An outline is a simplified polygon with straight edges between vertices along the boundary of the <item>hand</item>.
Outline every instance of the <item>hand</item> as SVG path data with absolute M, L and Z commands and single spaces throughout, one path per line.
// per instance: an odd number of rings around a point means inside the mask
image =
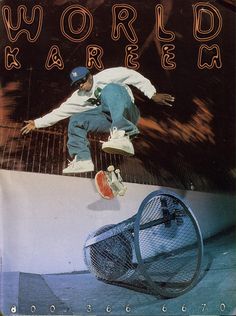
M 31 131 L 36 129 L 36 128 L 35 124 L 33 120 L 28 120 L 30 121 L 24 121 L 24 123 L 27 123 L 21 130 L 22 135 L 27 134 Z
M 174 97 L 169 94 L 159 93 L 155 93 L 151 99 L 155 102 L 162 105 L 172 106 L 174 104 L 170 103 L 175 101 L 175 97 Z

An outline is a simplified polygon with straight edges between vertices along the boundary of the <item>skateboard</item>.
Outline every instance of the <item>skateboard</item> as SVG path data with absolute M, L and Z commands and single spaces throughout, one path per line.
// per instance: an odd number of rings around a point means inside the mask
M 127 189 L 127 187 L 123 184 L 123 180 L 120 174 L 120 170 L 119 169 L 115 169 L 112 165 L 107 168 L 107 171 L 100 170 L 100 171 L 96 173 L 95 178 L 95 184 L 98 191 L 101 196 L 106 199 L 113 199 L 116 195 L 122 196 L 124 195 Z

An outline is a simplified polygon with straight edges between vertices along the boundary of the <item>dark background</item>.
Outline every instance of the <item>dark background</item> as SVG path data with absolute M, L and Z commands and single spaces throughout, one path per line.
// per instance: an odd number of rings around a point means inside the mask
M 115 160 L 124 170 L 124 179 L 133 182 L 154 184 L 205 191 L 234 191 L 236 174 L 235 157 L 235 7 L 223 1 L 210 1 L 221 13 L 223 20 L 223 27 L 218 37 L 207 43 L 220 45 L 223 68 L 218 68 L 200 70 L 197 66 L 198 51 L 201 44 L 193 38 L 193 14 L 192 5 L 198 1 L 181 0 L 157 1 L 148 0 L 130 1 L 93 0 L 87 1 L 36 1 L 18 1 L 18 5 L 25 5 L 31 11 L 32 6 L 38 4 L 44 8 L 43 28 L 39 38 L 35 43 L 29 43 L 24 34 L 14 43 L 9 42 L 1 15 L 0 70 L 1 89 L 0 102 L 1 126 L 1 167 L 7 169 L 21 170 L 61 174 L 60 168 L 51 168 L 54 163 L 66 164 L 65 140 L 67 120 L 57 124 L 54 129 L 47 129 L 46 136 L 38 131 L 30 136 L 22 137 L 19 132 L 24 120 L 37 118 L 59 106 L 72 92 L 69 81 L 69 72 L 73 67 L 86 64 L 86 46 L 94 43 L 104 48 L 103 63 L 105 68 L 120 66 L 124 66 L 125 46 L 130 44 L 123 34 L 118 42 L 111 39 L 112 14 L 112 5 L 122 3 L 132 5 L 136 10 L 138 15 L 134 25 L 138 39 L 140 67 L 138 71 L 150 79 L 159 91 L 173 94 L 177 98 L 172 108 L 156 105 L 134 89 L 137 104 L 141 112 L 140 128 L 141 136 L 134 140 L 136 155 L 133 159 L 115 158 L 101 153 L 96 137 L 91 141 L 93 155 L 98 169 L 103 168 Z M 74 43 L 65 38 L 60 31 L 60 18 L 63 11 L 71 4 L 83 5 L 93 14 L 94 26 L 91 35 L 84 42 Z M 175 61 L 177 65 L 176 70 L 166 71 L 161 66 L 159 50 L 160 42 L 148 40 L 155 24 L 155 6 L 162 2 L 166 13 L 166 29 L 175 32 Z M 22 66 L 20 70 L 6 70 L 4 66 L 4 50 L 7 45 L 20 48 L 18 58 Z M 51 70 L 45 70 L 45 61 L 52 45 L 59 46 L 65 69 L 60 70 L 55 67 Z M 1 6 L 8 5 L 13 9 L 13 24 L 16 16 L 15 0 L 1 1 Z M 50 142 L 56 146 L 59 137 L 63 154 L 52 152 Z M 27 167 L 34 156 L 34 167 Z M 43 156 L 47 145 L 48 156 Z M 207 29 L 208 20 L 204 21 Z M 91 71 L 97 73 L 96 68 Z M 39 164 L 45 165 L 42 169 Z

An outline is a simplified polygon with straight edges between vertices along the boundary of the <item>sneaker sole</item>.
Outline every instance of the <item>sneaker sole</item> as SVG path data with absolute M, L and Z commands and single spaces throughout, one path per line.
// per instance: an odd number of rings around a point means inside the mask
M 110 154 L 117 154 L 125 156 L 132 156 L 135 154 L 133 153 L 132 153 L 125 151 L 121 149 L 115 148 L 106 147 L 101 149 L 103 150 L 103 151 Z
M 80 173 L 93 172 L 94 171 L 94 167 L 93 169 L 89 169 L 81 171 L 82 170 L 78 171 L 62 171 L 63 174 L 75 174 Z

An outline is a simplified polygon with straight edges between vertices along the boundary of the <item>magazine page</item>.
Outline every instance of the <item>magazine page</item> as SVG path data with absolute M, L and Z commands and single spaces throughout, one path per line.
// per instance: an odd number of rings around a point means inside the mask
M 235 112 L 235 1 L 160 0 L 156 1 L 80 0 L 53 0 L 21 1 L 3 0 L 0 4 L 0 57 L 0 316 L 17 315 L 114 315 L 118 316 L 201 315 L 236 315 L 235 254 L 236 193 L 235 188 L 236 169 Z

